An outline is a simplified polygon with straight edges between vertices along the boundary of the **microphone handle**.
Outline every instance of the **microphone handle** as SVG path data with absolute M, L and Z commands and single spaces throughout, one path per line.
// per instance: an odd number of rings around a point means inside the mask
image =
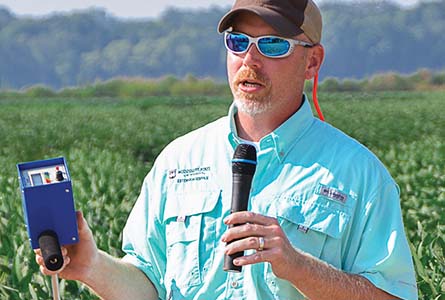
M 232 199 L 231 208 L 231 213 L 242 211 L 247 211 L 250 192 L 253 175 L 244 174 L 240 173 L 233 173 Z M 230 255 L 225 255 L 224 259 L 224 263 L 223 270 L 231 272 L 241 272 L 242 268 L 241 266 L 237 266 L 233 264 L 233 259 L 244 256 L 244 251 L 240 251 Z M 229 225 L 229 229 L 230 228 L 244 224 L 236 224 L 234 225 Z M 233 239 L 229 244 L 232 242 L 237 241 Z

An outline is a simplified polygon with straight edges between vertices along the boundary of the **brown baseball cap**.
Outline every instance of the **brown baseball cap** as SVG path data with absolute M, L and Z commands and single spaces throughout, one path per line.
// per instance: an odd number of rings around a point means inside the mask
M 218 32 L 221 33 L 231 27 L 235 16 L 241 12 L 251 12 L 259 16 L 267 23 L 275 29 L 278 33 L 284 37 L 292 37 L 297 35 L 303 33 L 310 39 L 312 43 L 316 44 L 320 43 L 322 28 L 322 19 L 320 11 L 316 4 L 311 0 L 236 0 L 233 6 L 229 12 L 223 16 L 218 25 Z

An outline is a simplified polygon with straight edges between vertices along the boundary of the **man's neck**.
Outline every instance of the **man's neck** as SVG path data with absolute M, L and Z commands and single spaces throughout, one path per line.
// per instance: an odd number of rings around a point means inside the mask
M 245 140 L 256 142 L 260 141 L 260 139 L 271 132 L 276 128 L 270 120 L 266 121 L 267 117 L 262 118 L 258 116 L 253 116 L 247 115 L 241 112 L 237 112 L 235 116 L 235 120 L 237 131 L 239 137 Z
M 260 114 L 253 116 L 240 111 L 237 112 L 235 116 L 235 122 L 238 136 L 241 138 L 249 141 L 258 142 L 265 136 L 271 133 L 294 114 L 301 106 L 303 102 L 303 98 L 293 109 L 292 107 L 282 108 L 276 111 L 270 111 Z

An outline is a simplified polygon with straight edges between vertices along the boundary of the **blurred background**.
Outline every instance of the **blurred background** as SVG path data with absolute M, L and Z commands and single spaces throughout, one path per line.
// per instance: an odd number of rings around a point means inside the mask
M 217 22 L 230 6 L 231 1 L 144 1 L 140 0 L 120 1 L 87 0 L 77 1 L 65 1 L 49 0 L 36 2 L 20 0 L 1 0 L 0 5 L 0 89 L 20 89 L 39 84 L 55 89 L 71 86 L 77 86 L 118 77 L 134 77 L 155 78 L 170 75 L 180 78 L 189 75 L 198 78 L 210 78 L 217 82 L 225 82 L 225 50 L 221 37 L 216 31 Z M 401 74 L 410 74 L 426 69 L 434 73 L 445 70 L 445 0 L 431 1 L 325 1 L 319 3 L 324 19 L 323 37 L 322 42 L 326 49 L 326 58 L 320 74 L 321 80 L 329 77 L 358 80 L 382 73 L 395 72 Z
M 81 0 L 71 1 L 49 0 L 0 0 L 0 300 L 49 299 L 51 294 L 50 279 L 40 274 L 30 246 L 23 216 L 16 163 L 62 156 L 66 157 L 72 179 L 76 209 L 81 210 L 92 229 L 99 248 L 116 256 L 121 256 L 122 229 L 138 194 L 143 179 L 164 147 L 175 138 L 227 114 L 232 98 L 226 79 L 225 50 L 221 36 L 216 31 L 217 23 L 231 5 L 230 0 L 168 1 L 140 0 Z M 326 120 L 370 148 L 384 163 L 400 187 L 402 214 L 416 270 L 420 300 L 445 300 L 445 61 L 445 0 L 425 1 L 320 1 L 324 24 L 322 42 L 326 50 L 326 57 L 320 73 L 319 97 Z M 62 299 L 98 299 L 83 285 L 77 282 L 60 280 Z M 310 99 L 313 83 L 308 81 L 305 88 Z

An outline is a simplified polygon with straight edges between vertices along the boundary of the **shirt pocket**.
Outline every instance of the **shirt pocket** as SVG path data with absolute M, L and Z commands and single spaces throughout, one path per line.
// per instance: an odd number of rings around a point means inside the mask
M 317 197 L 317 199 L 306 202 L 293 202 L 288 200 L 280 203 L 277 210 L 277 218 L 288 238 L 293 246 L 316 257 L 320 257 L 327 238 L 337 239 L 341 243 L 341 238 L 350 220 L 350 215 L 348 210 L 337 207 L 331 207 L 328 200 L 322 197 Z
M 293 247 L 310 254 L 315 257 L 320 258 L 323 251 L 327 251 L 330 249 L 325 249 L 327 239 L 334 239 L 336 244 L 340 249 L 342 236 L 345 232 L 350 219 L 349 213 L 339 207 L 331 207 L 327 201 L 331 201 L 322 197 L 305 202 L 297 202 L 287 199 L 283 201 L 278 200 L 275 213 L 279 223 Z M 287 281 L 278 278 L 273 274 L 271 266 L 268 264 L 267 280 L 269 287 L 274 295 L 274 299 L 305 299 L 303 295 L 293 286 Z
M 203 264 L 202 257 L 204 253 L 200 253 L 201 245 L 203 242 L 203 235 L 208 240 L 215 241 L 207 232 L 210 225 L 204 222 L 204 216 L 215 209 L 220 193 L 219 191 L 210 192 L 193 192 L 168 195 L 164 215 L 164 221 L 166 225 L 166 237 L 167 259 L 165 281 L 166 286 L 168 290 L 176 290 L 176 294 L 186 297 L 193 293 L 194 287 L 199 286 L 202 282 L 202 274 Z

